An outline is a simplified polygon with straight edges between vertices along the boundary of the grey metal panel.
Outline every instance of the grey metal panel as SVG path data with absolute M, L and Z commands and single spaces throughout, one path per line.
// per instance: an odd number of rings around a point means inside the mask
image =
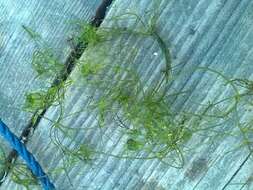
M 203 0 L 181 1 L 177 0 L 171 1 L 163 0 L 160 7 L 163 11 L 159 20 L 160 35 L 168 42 L 170 42 L 174 57 L 173 65 L 182 64 L 174 69 L 174 75 L 178 74 L 177 80 L 171 85 L 171 90 L 192 90 L 188 94 L 172 100 L 174 111 L 197 111 L 202 109 L 200 105 L 215 100 L 221 99 L 228 96 L 232 90 L 226 86 L 220 77 L 207 71 L 198 70 L 195 66 L 207 66 L 223 73 L 231 78 L 242 77 L 250 78 L 253 67 L 252 62 L 252 9 L 253 3 L 249 0 L 236 1 L 218 0 L 207 1 Z M 225 154 L 229 150 L 241 140 L 239 136 L 216 139 L 212 144 L 206 143 L 210 138 L 195 135 L 187 145 L 190 147 L 198 145 L 197 149 L 186 154 L 186 163 L 183 169 L 176 169 L 163 164 L 156 160 L 122 160 L 110 157 L 101 156 L 89 164 L 78 163 L 67 172 L 72 181 L 72 186 L 64 173 L 51 175 L 58 189 L 88 189 L 92 190 L 99 189 L 107 190 L 136 189 L 197 190 L 209 189 L 211 190 L 222 189 L 238 169 L 248 155 L 247 148 Z M 111 153 L 117 153 L 121 151 L 123 146 L 122 139 L 126 138 L 116 126 L 110 126 L 103 129 L 92 129 L 85 132 L 81 130 L 76 133 L 76 139 L 72 141 L 66 137 L 62 139 L 63 143 L 69 146 L 74 147 L 84 142 L 88 142 Z M 47 120 L 43 118 L 29 143 L 29 147 L 47 171 L 51 171 L 61 164 L 62 156 L 50 139 L 50 133 L 49 129 L 52 124 Z M 157 44 L 149 40 L 136 40 L 132 35 L 125 44 L 138 48 L 142 47 L 136 59 L 137 64 L 141 62 L 137 68 L 142 74 L 143 78 L 149 85 L 153 79 L 160 76 L 160 68 L 163 67 L 164 61 L 159 51 Z M 76 84 L 67 91 L 66 105 L 68 113 L 72 113 L 85 107 L 90 90 Z M 134 1 L 125 1 L 117 0 L 110 14 L 121 13 L 128 8 L 138 9 L 141 13 L 151 5 L 149 0 Z M 96 126 L 96 113 L 90 114 L 85 112 L 79 116 L 65 120 L 64 124 L 75 128 Z M 224 129 L 228 130 L 231 126 L 235 126 L 237 121 L 234 115 L 224 123 Z M 51 107 L 45 116 L 53 119 L 57 117 L 57 110 Z M 240 109 L 241 120 L 250 117 L 250 113 Z M 12 182 L 3 184 L 2 189 L 11 189 L 15 186 Z M 78 70 L 74 70 L 71 76 L 74 80 L 79 80 Z M 155 56 L 153 52 L 158 52 L 159 56 Z M 247 162 L 246 168 L 252 165 Z M 103 144 L 99 143 L 103 137 Z M 123 63 L 128 61 L 127 56 Z
M 61 1 L 57 0 L 50 1 L 28 0 L 16 0 L 8 1 L 2 0 L 0 3 L 0 80 L 0 116 L 16 135 L 20 135 L 21 132 L 28 123 L 32 114 L 23 111 L 23 106 L 25 98 L 25 93 L 34 90 L 48 86 L 45 82 L 35 79 L 36 75 L 31 66 L 31 62 L 32 54 L 35 48 L 34 43 L 29 37 L 22 27 L 22 25 L 28 26 L 40 34 L 49 46 L 53 48 L 61 60 L 64 60 L 70 51 L 71 48 L 66 39 L 76 33 L 76 29 L 75 25 L 70 23 L 79 20 L 88 21 L 95 13 L 95 11 L 101 1 L 101 0 L 84 1 L 80 0 L 69 1 L 65 0 Z M 0 144 L 4 145 L 2 139 Z
M 247 160 L 245 164 L 242 165 L 236 174 L 230 182 L 226 187 L 225 190 L 238 190 L 236 189 L 245 190 L 251 190 L 253 188 L 252 185 L 252 175 L 253 177 L 252 168 L 253 163 L 252 161 L 252 157 L 244 159 Z
M 1 104 L 1 116 L 10 127 L 19 133 L 22 128 L 20 124 L 25 125 L 28 121 L 29 115 L 14 108 L 20 109 L 24 101 L 24 93 L 32 89 L 37 89 L 41 87 L 41 81 L 34 81 L 35 75 L 30 64 L 33 51 L 34 45 L 22 28 L 23 24 L 37 31 L 42 37 L 58 54 L 64 60 L 70 49 L 67 39 L 69 37 L 73 34 L 75 27 L 71 22 L 78 20 L 88 20 L 94 13 L 101 0 L 91 1 L 56 1 L 58 0 L 50 1 L 25 0 L 19 1 L 13 0 L 15 1 L 0 1 L 1 13 L 1 58 L 0 62 L 1 66 Z M 10 109 L 4 108 L 10 106 Z

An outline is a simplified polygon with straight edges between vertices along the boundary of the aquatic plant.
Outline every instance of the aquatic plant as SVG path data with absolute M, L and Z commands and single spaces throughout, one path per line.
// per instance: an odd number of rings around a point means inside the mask
M 74 39 L 75 44 L 82 44 L 80 49 L 87 47 L 83 58 L 75 62 L 81 76 L 77 81 L 80 86 L 91 89 L 90 100 L 87 107 L 69 115 L 65 113 L 64 103 L 66 88 L 73 83 L 69 80 L 61 80 L 61 74 L 65 68 L 63 63 L 57 59 L 52 50 L 43 44 L 37 34 L 27 27 L 23 27 L 31 37 L 39 42 L 40 48 L 34 52 L 32 65 L 38 77 L 48 81 L 53 78 L 57 81 L 49 89 L 30 92 L 26 96 L 25 110 L 31 112 L 44 110 L 54 105 L 59 113 L 56 121 L 41 115 L 42 118 L 51 122 L 50 137 L 53 144 L 58 147 L 63 156 L 62 168 L 55 169 L 52 173 L 64 171 L 67 175 L 67 170 L 80 161 L 87 163 L 98 155 L 110 156 L 121 159 L 158 159 L 163 163 L 178 168 L 184 167 L 184 151 L 183 146 L 197 133 L 211 131 L 212 137 L 217 138 L 235 134 L 234 132 L 217 130 L 222 124 L 210 127 L 200 124 L 211 119 L 226 119 L 236 112 L 239 104 L 243 97 L 251 95 L 253 83 L 246 79 L 230 79 L 220 72 L 210 68 L 202 67 L 195 68 L 196 72 L 206 72 L 214 74 L 223 80 L 224 84 L 232 89 L 234 95 L 204 105 L 200 112 L 194 113 L 187 112 L 175 113 L 171 107 L 167 87 L 173 79 L 170 49 L 157 28 L 158 20 L 157 14 L 152 14 L 147 21 L 135 12 L 127 12 L 107 19 L 115 23 L 109 27 L 103 26 L 98 28 L 86 23 L 79 23 L 82 33 Z M 78 147 L 71 149 L 62 143 L 60 135 L 73 140 L 78 130 L 89 130 L 89 127 L 72 128 L 63 124 L 64 119 L 75 115 L 79 115 L 84 112 L 97 113 L 98 128 L 107 128 L 111 122 L 119 127 L 121 132 L 127 136 L 124 149 L 120 155 L 112 154 L 87 144 L 82 144 Z M 139 49 L 126 47 L 124 52 L 120 46 L 117 52 L 110 52 L 106 51 L 118 45 L 116 40 L 127 36 L 139 39 L 152 39 L 158 46 L 164 58 L 165 66 L 160 72 L 161 78 L 152 85 L 146 85 L 143 81 L 142 76 L 134 64 Z M 237 126 L 244 140 L 243 145 L 252 146 L 248 135 L 253 129 L 247 125 L 242 126 L 238 122 Z M 131 27 L 121 26 L 121 22 L 127 19 L 135 20 Z M 248 89 L 246 93 L 239 93 L 238 86 Z M 166 160 L 170 155 L 176 157 L 172 163 Z M 177 92 L 174 96 L 180 96 L 183 92 Z M 189 118 L 197 121 L 189 123 Z M 22 184 L 22 179 L 17 182 Z M 127 63 L 122 62 L 127 59 Z

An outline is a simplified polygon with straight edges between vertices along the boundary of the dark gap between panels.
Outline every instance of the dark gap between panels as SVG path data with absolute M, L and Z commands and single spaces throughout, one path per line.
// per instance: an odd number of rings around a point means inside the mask
M 71 73 L 74 68 L 75 61 L 79 59 L 82 55 L 86 48 L 88 44 L 84 44 L 80 42 L 79 42 L 71 51 L 65 62 L 65 66 L 61 75 L 53 80 L 51 87 L 57 86 L 60 83 L 66 81 L 68 77 Z M 31 132 L 35 130 L 46 112 L 49 108 L 51 106 L 46 106 L 42 111 L 38 111 L 34 113 L 28 124 L 22 132 L 19 138 L 23 141 L 22 142 L 26 144 L 29 140 L 29 136 L 31 135 Z M 95 13 L 95 15 L 90 22 L 91 25 L 98 28 L 101 24 L 105 18 L 108 7 L 112 4 L 113 0 L 103 0 L 97 9 Z M 11 164 L 17 159 L 18 155 L 16 151 L 15 150 L 11 150 L 11 151 L 8 155 L 5 163 L 6 167 L 4 171 L 0 174 L 0 186 L 4 181 L 4 179 L 8 174 L 11 168 Z

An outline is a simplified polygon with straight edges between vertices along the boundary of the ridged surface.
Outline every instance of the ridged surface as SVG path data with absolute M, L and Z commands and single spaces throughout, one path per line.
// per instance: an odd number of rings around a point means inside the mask
M 32 114 L 23 111 L 23 107 L 25 98 L 25 93 L 45 87 L 48 85 L 39 80 L 35 80 L 36 75 L 31 66 L 32 54 L 35 48 L 34 43 L 29 37 L 22 27 L 24 25 L 39 33 L 42 37 L 55 51 L 62 61 L 64 60 L 70 51 L 70 45 L 67 41 L 69 37 L 76 33 L 76 29 L 75 25 L 70 23 L 79 20 L 84 20 L 88 21 L 95 13 L 95 11 L 101 0 L 84 1 L 80 0 L 69 1 L 65 0 L 63 1 L 55 0 L 51 1 L 29 0 L 16 0 L 10 1 L 0 0 L 0 12 L 1 16 L 0 21 L 0 103 L 0 118 L 2 118 L 15 133 L 18 137 L 24 128 L 28 124 Z M 5 144 L 3 140 L 1 140 L 0 144 L 6 148 L 6 153 L 9 148 Z
M 173 69 L 173 74 L 178 77 L 170 86 L 169 91 L 188 91 L 185 95 L 171 100 L 173 109 L 178 112 L 187 111 L 197 112 L 203 109 L 202 104 L 208 104 L 209 101 L 220 100 L 232 94 L 232 90 L 221 77 L 214 73 L 199 69 L 197 67 L 208 67 L 224 74 L 229 78 L 251 78 L 253 66 L 252 61 L 252 48 L 253 40 L 252 26 L 253 16 L 252 12 L 253 2 L 249 0 L 214 0 L 210 1 L 202 0 L 163 0 L 160 5 L 161 13 L 158 24 L 159 33 L 171 47 L 173 56 L 173 66 L 179 65 Z M 228 182 L 243 183 L 251 174 L 251 159 L 245 160 L 249 155 L 247 147 L 232 151 L 241 140 L 241 135 L 217 138 L 209 143 L 212 139 L 207 137 L 209 134 L 194 136 L 187 145 L 191 147 L 198 146 L 193 150 L 188 152 L 185 156 L 185 166 L 181 169 L 172 168 L 156 160 L 140 160 L 118 159 L 105 156 L 101 156 L 89 163 L 78 163 L 67 172 L 72 183 L 70 184 L 66 175 L 62 172 L 58 174 L 51 174 L 58 190 L 74 189 L 79 190 L 85 189 L 92 190 L 134 190 L 155 190 L 220 190 L 224 189 L 235 190 L 240 189 L 241 184 L 233 185 L 227 185 Z M 132 36 L 126 39 L 121 39 L 116 43 L 123 43 L 125 47 L 129 46 L 140 50 L 135 60 L 137 70 L 142 73 L 143 80 L 146 81 L 147 87 L 154 80 L 160 77 L 160 69 L 164 64 L 164 60 L 157 44 L 151 40 L 137 39 Z M 113 154 L 119 153 L 124 145 L 122 141 L 125 137 L 117 127 L 113 126 L 100 129 L 92 129 L 87 131 L 77 130 L 74 142 L 65 137 L 62 141 L 66 146 L 75 147 L 84 142 L 88 142 L 95 146 Z M 30 150 L 42 164 L 46 171 L 51 171 L 61 164 L 62 155 L 55 145 L 51 142 L 49 128 L 53 124 L 43 118 L 29 143 Z M 86 108 L 88 97 L 91 93 L 88 89 L 82 86 L 72 86 L 68 91 L 65 103 L 67 114 Z M 141 14 L 152 5 L 150 0 L 130 1 L 117 0 L 109 14 L 119 14 L 128 9 L 137 11 Z M 80 115 L 65 120 L 64 124 L 72 128 L 93 127 L 97 125 L 95 113 L 91 114 L 85 112 Z M 239 108 L 240 112 L 235 114 L 223 123 L 219 133 L 233 130 L 237 131 L 236 125 L 238 120 L 243 121 L 252 116 L 249 110 Z M 7 181 L 0 189 L 22 189 L 11 182 Z M 57 118 L 57 110 L 52 107 L 47 111 L 46 116 L 53 119 Z M 74 70 L 71 77 L 75 80 L 79 80 L 78 70 Z M 128 63 L 128 56 L 121 62 L 121 64 Z M 158 51 L 158 57 L 153 53 Z M 235 173 L 241 168 L 242 172 Z

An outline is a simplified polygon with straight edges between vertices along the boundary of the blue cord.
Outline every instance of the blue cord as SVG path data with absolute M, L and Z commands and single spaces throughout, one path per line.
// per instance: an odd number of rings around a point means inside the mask
M 35 159 L 33 155 L 27 150 L 25 146 L 19 139 L 16 135 L 11 132 L 7 126 L 7 124 L 6 126 L 0 118 L 0 135 L 2 135 L 7 142 L 12 146 L 12 148 L 16 150 L 26 163 L 33 173 L 41 182 L 44 190 L 54 190 L 55 188 L 53 184 L 50 181 L 48 177 L 44 172 L 40 165 L 39 164 Z

